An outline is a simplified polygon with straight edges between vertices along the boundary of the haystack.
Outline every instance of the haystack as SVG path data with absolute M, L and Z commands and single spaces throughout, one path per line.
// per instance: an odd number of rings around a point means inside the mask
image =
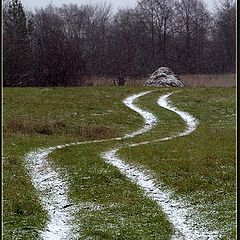
M 170 87 L 185 87 L 186 85 L 180 78 L 180 77 L 173 72 L 170 68 L 166 67 L 160 67 L 159 69 L 155 71 L 145 83 L 146 86 L 151 86 Z

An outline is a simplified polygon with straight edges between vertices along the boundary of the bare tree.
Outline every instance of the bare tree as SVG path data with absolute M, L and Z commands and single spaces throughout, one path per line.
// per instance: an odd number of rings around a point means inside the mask
M 125 85 L 126 77 L 134 75 L 136 70 L 136 60 L 137 42 L 136 19 L 136 12 L 132 10 L 128 9 L 123 9 L 118 11 L 114 18 L 111 29 L 111 36 L 108 43 L 110 74 L 114 76 L 117 76 L 119 85 Z
M 212 19 L 205 5 L 202 1 L 194 1 L 193 8 L 193 26 L 192 35 L 193 41 L 192 52 L 193 50 L 192 59 L 192 72 L 197 73 L 198 73 L 205 67 L 204 63 L 208 64 L 203 60 L 206 56 L 206 52 L 207 48 L 209 31 L 211 24 Z
M 84 79 L 93 76 L 110 76 L 116 78 L 119 85 L 124 85 L 128 76 L 146 76 L 160 66 L 168 66 L 178 73 L 197 73 L 228 72 L 235 71 L 235 51 L 236 37 L 235 32 L 236 26 L 235 19 L 236 3 L 232 0 L 224 0 L 219 4 L 213 19 L 202 0 L 139 0 L 136 9 L 120 9 L 114 15 L 110 5 L 105 3 L 92 5 L 86 4 L 70 4 L 57 8 L 51 5 L 43 9 L 38 9 L 33 13 L 26 13 L 18 0 L 4 0 L 3 12 L 4 18 L 3 38 L 5 47 L 4 48 L 4 84 L 17 86 L 34 73 L 34 84 L 40 86 L 54 86 L 85 85 Z
M 29 39 L 28 23 L 24 9 L 20 1 L 16 0 L 10 1 L 5 1 L 4 5 L 3 20 L 4 21 L 3 28 L 3 34 L 4 50 L 3 54 L 4 58 L 3 64 L 4 72 L 4 85 L 9 86 L 16 86 L 21 84 L 23 78 L 26 77 L 30 69 L 31 56 L 30 37 Z
M 142 21 L 146 24 L 148 30 L 151 36 L 153 65 L 156 67 L 163 64 L 166 64 L 167 53 L 167 39 L 170 29 L 170 23 L 173 16 L 173 0 L 138 0 L 138 9 L 142 17 Z
M 103 75 L 107 72 L 109 67 L 108 64 L 108 59 L 107 48 L 108 40 L 110 32 L 110 27 L 112 18 L 111 13 L 111 5 L 109 4 L 103 3 L 95 5 L 95 10 L 92 23 L 88 25 L 88 39 L 86 43 L 86 50 L 85 54 L 87 59 L 89 59 L 87 67 L 89 74 Z
M 108 36 L 108 31 L 111 19 L 111 5 L 104 3 L 100 4 L 92 5 L 80 5 L 80 6 L 71 4 L 69 5 L 63 5 L 63 7 L 59 8 L 58 11 L 60 15 L 64 22 L 64 26 L 66 35 L 68 39 L 73 39 L 77 42 L 82 54 L 83 58 L 86 59 L 86 74 L 91 75 L 95 74 L 100 75 L 107 69 L 106 64 L 106 48 Z
M 34 32 L 34 36 L 36 68 L 36 77 L 39 83 L 41 84 L 53 86 L 63 85 L 64 86 L 71 85 L 78 82 L 81 84 L 81 77 L 84 73 L 85 69 L 85 64 L 82 55 L 83 55 L 80 43 L 82 33 L 80 28 L 75 30 L 73 25 L 66 25 L 63 19 L 59 13 L 59 10 L 51 5 L 50 4 L 47 8 L 38 10 L 35 15 L 34 20 L 35 25 Z
M 138 9 L 141 15 L 142 19 L 141 19 L 145 24 L 149 32 L 151 39 L 151 52 L 153 64 L 155 63 L 155 55 L 156 57 L 155 48 L 156 29 L 155 14 L 155 7 L 154 0 L 146 1 L 148 0 L 140 0 L 142 1 L 138 1 Z
M 199 63 L 200 56 L 203 52 L 204 42 L 206 38 L 207 34 L 207 30 L 209 26 L 210 22 L 210 17 L 205 5 L 201 0 L 178 0 L 175 4 L 175 32 L 176 36 L 175 37 L 179 39 L 179 43 L 177 49 L 180 53 L 179 60 L 180 62 L 185 63 L 183 67 L 186 72 L 190 72 L 197 71 Z
M 212 41 L 213 41 L 212 47 L 210 53 L 214 58 L 213 60 L 213 68 L 218 72 L 236 72 L 236 2 L 233 0 L 222 0 L 217 7 L 217 11 L 215 15 L 215 19 L 214 24 L 212 30 L 213 37 Z

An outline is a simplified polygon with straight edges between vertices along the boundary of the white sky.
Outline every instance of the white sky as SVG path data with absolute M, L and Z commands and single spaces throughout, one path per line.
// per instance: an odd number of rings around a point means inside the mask
M 58 7 L 65 3 L 65 4 L 72 3 L 80 4 L 85 3 L 97 3 L 104 2 L 111 3 L 114 10 L 118 10 L 116 9 L 121 8 L 127 7 L 132 8 L 136 5 L 137 0 L 21 0 L 25 9 L 33 10 L 36 8 L 45 7 L 49 4 L 52 3 L 53 5 Z M 208 6 L 210 10 L 212 10 L 215 4 L 218 0 L 204 0 Z
M 99 0 L 21 0 L 22 3 L 25 8 L 28 9 L 34 10 L 35 7 L 39 8 L 41 7 L 45 7 L 49 4 L 52 3 L 53 5 L 58 7 L 63 5 L 64 4 L 74 3 L 75 4 L 89 3 L 92 4 L 104 2 L 108 3 L 112 3 L 111 4 L 114 10 L 116 10 L 119 8 L 127 7 L 131 8 L 135 6 L 137 0 L 101 0 L 103 1 Z

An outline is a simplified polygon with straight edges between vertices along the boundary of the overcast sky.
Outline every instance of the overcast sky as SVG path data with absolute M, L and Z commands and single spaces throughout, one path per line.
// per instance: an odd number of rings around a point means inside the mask
M 61 6 L 62 4 L 77 3 L 75 4 L 89 3 L 91 4 L 104 2 L 109 3 L 111 3 L 114 10 L 119 9 L 117 8 L 129 7 L 131 8 L 135 6 L 136 2 L 136 0 L 102 0 L 104 1 L 98 0 L 21 0 L 25 8 L 34 10 L 33 9 L 36 7 L 38 8 L 40 7 L 44 7 L 51 3 L 55 6 Z
M 137 0 L 102 0 L 104 1 L 98 0 L 21 0 L 21 1 L 26 9 L 30 9 L 33 10 L 36 8 L 45 7 L 49 4 L 51 3 L 55 6 L 60 6 L 65 3 L 65 4 L 72 3 L 80 4 L 85 3 L 92 3 L 107 2 L 111 3 L 114 10 L 116 10 L 119 8 L 129 7 L 130 8 L 134 7 L 136 4 Z M 211 11 L 214 5 L 214 3 L 218 0 L 204 0 L 207 4 Z

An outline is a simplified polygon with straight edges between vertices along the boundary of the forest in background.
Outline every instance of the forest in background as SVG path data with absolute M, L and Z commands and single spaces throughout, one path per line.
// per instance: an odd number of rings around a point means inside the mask
M 135 8 L 118 9 L 115 13 L 109 4 L 105 3 L 92 5 L 86 4 L 63 4 L 60 8 L 52 5 L 32 11 L 26 10 L 19 0 L 3 0 L 3 86 L 85 86 L 85 79 L 92 76 L 109 77 L 116 78 L 119 85 L 124 85 L 126 77 L 140 77 L 147 76 L 163 65 L 169 67 L 178 74 L 212 74 L 235 73 L 236 69 L 236 2 L 232 0 L 221 0 L 212 14 L 202 0 L 138 0 Z

